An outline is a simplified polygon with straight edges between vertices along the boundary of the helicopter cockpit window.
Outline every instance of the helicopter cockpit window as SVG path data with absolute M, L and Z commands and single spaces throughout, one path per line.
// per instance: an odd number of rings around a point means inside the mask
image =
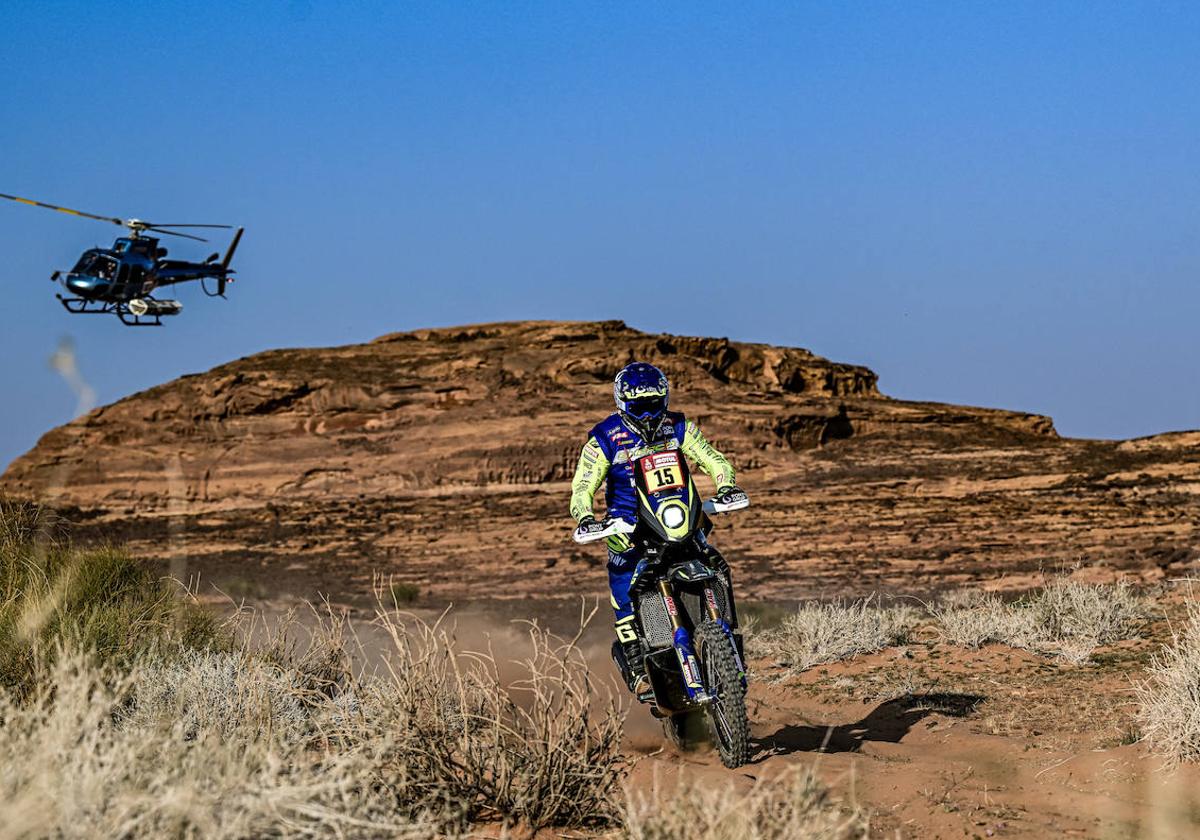
M 81 256 L 70 273 L 88 275 L 90 271 L 92 264 L 96 257 L 96 252 L 88 251 Z
M 112 280 L 116 273 L 117 265 L 116 261 L 108 257 L 102 256 L 97 256 L 93 264 L 91 273 L 95 277 L 106 280 Z

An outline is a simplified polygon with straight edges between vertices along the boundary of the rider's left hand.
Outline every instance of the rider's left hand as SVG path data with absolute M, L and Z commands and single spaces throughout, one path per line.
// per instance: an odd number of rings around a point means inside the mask
M 737 485 L 729 485 L 719 489 L 715 500 L 724 506 L 748 499 L 748 495 Z

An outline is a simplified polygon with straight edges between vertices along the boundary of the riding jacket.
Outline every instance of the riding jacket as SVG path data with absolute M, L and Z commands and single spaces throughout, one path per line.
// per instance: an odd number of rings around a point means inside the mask
M 581 452 L 573 480 L 570 513 L 576 521 L 593 514 L 593 497 L 601 483 L 607 479 L 605 496 L 608 514 L 634 524 L 637 520 L 638 505 L 634 479 L 634 459 L 646 445 L 667 443 L 667 448 L 680 450 L 710 476 L 719 491 L 735 484 L 735 472 L 729 461 L 707 441 L 695 423 L 687 420 L 683 413 L 667 411 L 651 440 L 647 441 L 616 412 L 593 427 Z

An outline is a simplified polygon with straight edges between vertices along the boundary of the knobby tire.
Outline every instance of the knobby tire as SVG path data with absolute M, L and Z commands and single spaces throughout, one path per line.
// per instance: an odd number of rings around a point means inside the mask
M 708 717 L 712 738 L 724 766 L 734 768 L 744 765 L 749 760 L 749 727 L 745 701 L 745 695 L 733 641 L 718 624 L 709 620 L 696 629 L 697 652 L 704 681 L 709 693 L 715 695 L 708 708 Z

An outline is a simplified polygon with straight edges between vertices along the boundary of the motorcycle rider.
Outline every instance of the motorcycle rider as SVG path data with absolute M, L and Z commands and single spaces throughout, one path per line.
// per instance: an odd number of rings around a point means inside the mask
M 678 450 L 698 464 L 717 486 L 717 500 L 725 504 L 745 495 L 735 483 L 735 471 L 727 459 L 707 441 L 694 421 L 687 421 L 683 413 L 668 411 L 669 383 L 662 371 L 649 363 L 635 362 L 624 367 L 614 378 L 614 395 L 617 411 L 594 426 L 583 446 L 573 480 L 570 513 L 578 524 L 577 533 L 599 533 L 610 528 L 618 518 L 631 526 L 637 522 L 638 501 L 634 481 L 634 458 L 640 449 L 656 444 Z M 643 548 L 625 534 L 616 532 L 607 538 L 608 557 L 607 568 L 617 636 L 630 669 L 626 675 L 631 691 L 641 694 L 644 673 L 641 667 L 644 646 L 637 629 L 629 588 Z M 606 479 L 606 517 L 598 522 L 593 515 L 593 495 Z

